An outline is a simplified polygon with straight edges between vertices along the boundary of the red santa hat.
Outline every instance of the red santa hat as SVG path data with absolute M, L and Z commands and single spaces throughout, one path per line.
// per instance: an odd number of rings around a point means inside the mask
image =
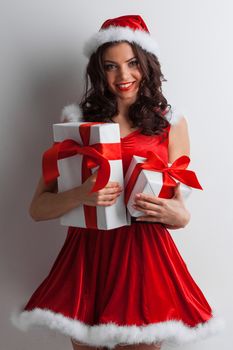
M 140 46 L 144 50 L 157 56 L 158 56 L 159 52 L 159 48 L 157 42 L 152 38 L 148 29 L 144 21 L 140 15 L 126 15 L 106 20 L 102 25 L 99 31 L 92 36 L 86 43 L 84 46 L 84 52 L 85 56 L 90 57 L 98 48 L 100 46 L 105 43 L 110 42 L 127 41 L 131 43 L 134 42 Z

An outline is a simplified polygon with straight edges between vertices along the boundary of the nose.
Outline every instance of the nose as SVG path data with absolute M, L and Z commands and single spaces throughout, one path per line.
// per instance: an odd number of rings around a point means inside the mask
M 118 79 L 119 78 L 123 81 L 128 81 L 129 77 L 130 77 L 129 68 L 126 66 L 120 66 L 118 71 L 119 73 Z

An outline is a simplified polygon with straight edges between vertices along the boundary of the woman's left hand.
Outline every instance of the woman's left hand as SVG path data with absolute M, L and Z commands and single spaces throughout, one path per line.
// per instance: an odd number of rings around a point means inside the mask
M 188 223 L 190 219 L 190 214 L 186 208 L 184 204 L 183 198 L 180 189 L 180 183 L 175 187 L 174 196 L 170 199 L 161 198 L 154 196 L 141 193 L 135 195 L 135 204 L 133 207 L 137 210 L 142 211 L 145 215 L 138 217 L 135 221 L 143 221 L 154 222 L 164 224 L 167 228 L 172 229 L 176 229 L 185 227 Z

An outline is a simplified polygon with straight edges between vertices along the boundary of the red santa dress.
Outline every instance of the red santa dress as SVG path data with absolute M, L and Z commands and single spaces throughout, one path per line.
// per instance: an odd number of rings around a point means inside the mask
M 222 320 L 214 314 L 202 292 L 191 276 L 168 230 L 160 223 L 133 222 L 130 226 L 125 226 L 110 230 L 104 230 L 69 227 L 65 241 L 48 275 L 35 291 L 22 310 L 12 315 L 11 319 L 14 325 L 22 330 L 26 330 L 33 325 L 45 326 L 62 333 L 80 342 L 93 346 L 113 348 L 119 344 L 134 344 L 143 343 L 150 344 L 160 342 L 178 344 L 182 344 L 206 337 L 215 333 L 222 328 Z M 134 154 L 145 158 L 147 150 L 154 150 L 164 161 L 168 161 L 168 135 L 159 135 L 147 136 L 140 133 L 140 128 L 121 139 L 124 174 Z

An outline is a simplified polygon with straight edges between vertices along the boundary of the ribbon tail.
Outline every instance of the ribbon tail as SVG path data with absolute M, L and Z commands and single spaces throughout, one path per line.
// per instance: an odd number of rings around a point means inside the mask
M 166 173 L 163 173 L 163 184 L 161 189 L 158 195 L 159 198 L 172 198 L 174 193 L 174 188 L 176 185 L 176 181 L 170 177 L 168 173 L 164 172 Z
M 170 171 L 171 176 L 172 176 L 178 180 L 186 185 L 194 188 L 203 190 L 202 186 L 201 186 L 195 173 L 196 172 L 194 172 L 190 170 L 174 170 Z
M 60 176 L 60 174 L 58 168 L 57 162 L 59 150 L 59 144 L 54 144 L 53 146 L 46 151 L 44 152 L 42 160 L 42 167 L 43 177 L 46 184 L 50 183 L 50 182 L 55 180 L 56 178 Z
M 92 188 L 90 192 L 95 192 L 105 187 L 108 182 L 110 175 L 111 170 L 110 167 L 109 160 L 106 158 L 99 152 L 95 149 L 92 148 L 88 146 L 86 146 L 86 147 L 80 150 L 80 154 L 84 155 L 86 160 L 85 164 L 85 168 L 88 168 L 89 174 L 87 177 L 91 176 L 91 169 L 90 164 L 99 165 L 99 169 L 97 171 L 97 177 L 93 187 Z M 90 163 L 90 159 L 92 160 Z M 82 179 L 85 180 L 87 179 Z
M 110 177 L 110 171 L 111 173 L 110 165 L 108 161 L 108 160 L 103 159 L 102 162 L 97 170 L 97 177 L 94 185 L 91 190 L 91 192 L 95 192 L 98 191 L 106 186 Z

